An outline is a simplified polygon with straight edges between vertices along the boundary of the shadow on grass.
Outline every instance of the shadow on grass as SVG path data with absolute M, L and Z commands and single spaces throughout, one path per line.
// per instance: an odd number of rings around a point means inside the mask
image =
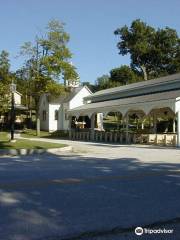
M 24 146 L 16 148 L 16 145 L 14 145 L 9 141 L 0 141 L 0 149 L 4 150 L 8 150 L 13 149 L 17 151 L 17 153 L 21 153 L 20 152 L 21 149 L 25 149 L 28 151 L 28 150 L 37 149 L 45 149 L 43 147 L 39 146 L 33 146 L 32 148 L 28 149 L 26 149 L 26 147 L 27 146 L 23 147 Z
M 18 138 L 16 142 L 2 141 L 0 143 L 0 150 L 16 150 L 18 154 L 19 153 L 18 150 L 21 151 L 19 150 L 25 149 L 27 152 L 36 149 L 38 150 L 45 149 L 59 148 L 63 147 L 68 146 L 64 144 L 54 143 L 39 141 L 34 141 L 26 139 L 26 140 L 19 139 Z

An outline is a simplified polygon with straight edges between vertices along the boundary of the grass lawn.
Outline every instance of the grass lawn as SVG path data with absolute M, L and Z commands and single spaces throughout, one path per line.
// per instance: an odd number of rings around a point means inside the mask
M 44 149 L 55 148 L 59 148 L 67 146 L 68 145 L 63 144 L 53 143 L 37 141 L 25 140 L 17 139 L 16 142 L 10 142 L 8 138 L 8 134 L 6 133 L 2 133 L 1 131 L 0 136 L 0 149 Z
M 38 137 L 36 134 L 36 130 L 28 129 L 21 133 L 21 136 L 27 138 L 34 138 Z M 43 138 L 44 137 L 51 137 L 51 133 L 50 133 L 46 131 L 40 131 L 40 136 L 38 136 Z
M 36 137 L 44 138 L 58 139 L 59 137 L 59 139 L 64 138 L 68 138 L 68 132 L 66 131 L 60 130 L 53 132 L 50 133 L 46 131 L 40 131 L 40 136 L 38 137 L 36 134 L 36 130 L 30 129 L 26 129 L 28 130 L 23 130 L 25 131 L 21 133 L 21 136 L 25 138 L 38 138 Z
M 8 139 L 8 133 L 6 132 L 0 132 L 0 142 L 3 141 L 7 141 Z

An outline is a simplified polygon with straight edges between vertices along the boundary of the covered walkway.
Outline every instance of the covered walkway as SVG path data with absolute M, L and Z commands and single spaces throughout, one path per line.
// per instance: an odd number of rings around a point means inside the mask
M 91 120 L 91 128 L 82 131 L 78 131 L 73 129 L 70 130 L 70 139 L 84 140 L 126 143 L 151 143 L 167 145 L 176 145 L 180 148 L 180 74 L 175 74 L 169 76 L 138 83 L 128 85 L 100 91 L 90 96 L 85 98 L 85 104 L 68 112 L 70 119 L 74 116 L 78 119 L 81 116 L 88 116 Z M 103 131 L 103 125 L 101 128 L 97 128 L 96 123 L 97 119 L 96 114 L 101 113 L 105 117 L 111 112 L 117 112 L 121 117 L 121 123 L 125 126 L 124 131 L 118 130 L 120 131 Z M 141 123 L 141 128 L 144 129 L 143 123 L 149 121 L 149 125 L 154 127 L 149 129 L 150 131 L 146 133 L 145 132 L 140 134 L 135 131 L 130 131 L 129 124 L 129 120 L 133 115 L 137 116 Z M 161 119 L 166 118 L 171 122 L 172 126 L 171 131 L 165 130 L 161 132 L 157 132 L 157 122 L 158 118 Z

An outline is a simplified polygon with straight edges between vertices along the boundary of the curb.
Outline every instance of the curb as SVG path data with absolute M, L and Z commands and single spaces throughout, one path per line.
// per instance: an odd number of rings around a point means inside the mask
M 73 150 L 72 146 L 68 146 L 66 147 L 58 148 L 42 149 L 0 149 L 0 156 L 5 155 L 14 155 L 12 156 L 21 155 L 26 155 L 35 154 L 50 153 L 58 155 L 61 155 L 62 152 L 71 152 Z

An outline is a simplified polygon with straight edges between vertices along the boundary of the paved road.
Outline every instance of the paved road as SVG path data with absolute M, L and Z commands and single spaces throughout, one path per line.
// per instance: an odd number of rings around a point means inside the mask
M 51 154 L 46 154 L 26 156 L 18 156 L 10 157 L 6 156 L 0 157 L 0 239 L 5 240 L 72 240 L 78 239 L 87 240 L 109 240 L 154 239 L 179 239 L 180 233 L 180 150 L 174 149 L 156 148 L 144 146 L 137 146 L 109 145 L 90 143 L 62 141 L 73 146 L 75 150 L 71 153 L 64 153 L 60 156 Z M 174 229 L 174 234 L 143 234 L 140 238 L 134 234 L 134 227 L 141 226 L 148 229 Z

